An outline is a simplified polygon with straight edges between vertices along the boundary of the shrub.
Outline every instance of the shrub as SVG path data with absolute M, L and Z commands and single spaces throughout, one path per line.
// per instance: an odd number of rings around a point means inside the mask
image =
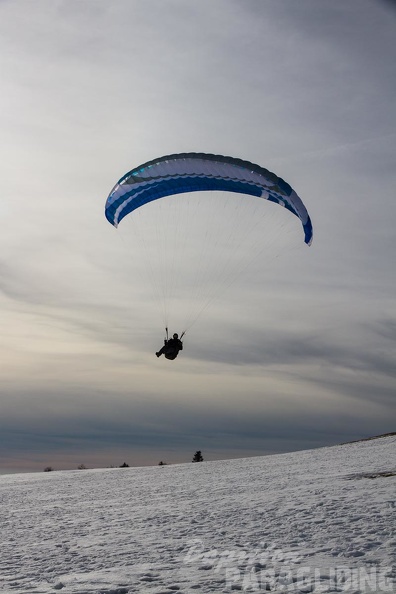
M 203 462 L 204 460 L 201 451 L 199 451 L 199 450 L 195 452 L 192 462 Z

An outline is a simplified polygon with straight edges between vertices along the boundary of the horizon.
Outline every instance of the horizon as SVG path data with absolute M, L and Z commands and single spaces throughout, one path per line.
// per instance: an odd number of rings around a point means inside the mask
M 144 465 L 130 465 L 125 461 L 119 465 L 88 467 L 80 463 L 81 468 L 77 467 L 73 468 L 54 468 L 49 465 L 41 470 L 35 470 L 13 471 L 0 469 L 0 475 L 13 474 L 34 474 L 40 472 L 59 472 L 97 470 L 125 469 L 126 468 L 144 468 L 157 466 L 163 465 L 169 466 L 193 463 L 192 459 L 174 462 L 161 459 L 156 463 L 148 463 Z M 284 455 L 301 452 L 324 448 L 334 447 L 379 439 L 396 435 L 396 431 L 374 436 L 363 437 L 359 439 L 347 442 L 324 445 L 306 449 L 296 450 L 281 452 L 271 452 L 263 454 L 258 454 L 250 456 L 243 456 L 220 458 L 212 458 L 208 459 L 204 457 L 203 462 L 213 462 L 239 460 L 261 457 L 280 455 Z

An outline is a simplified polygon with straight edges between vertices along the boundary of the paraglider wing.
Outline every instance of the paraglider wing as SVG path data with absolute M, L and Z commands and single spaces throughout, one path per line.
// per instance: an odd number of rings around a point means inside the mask
M 249 162 L 231 157 L 201 153 L 183 153 L 161 157 L 136 167 L 121 178 L 110 193 L 106 201 L 105 214 L 109 222 L 116 227 L 125 216 L 145 204 L 169 195 L 199 191 L 224 191 L 255 196 L 280 204 L 298 217 L 303 225 L 306 244 L 311 245 L 313 233 L 311 221 L 305 206 L 295 191 L 284 180 L 268 170 Z

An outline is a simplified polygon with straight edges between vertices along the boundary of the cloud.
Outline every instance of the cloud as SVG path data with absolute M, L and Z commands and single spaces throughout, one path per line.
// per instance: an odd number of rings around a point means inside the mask
M 156 460 L 163 447 L 180 461 L 188 450 L 202 446 L 213 457 L 309 447 L 392 430 L 395 322 L 394 313 L 395 134 L 394 129 L 395 56 L 393 12 L 386 2 L 318 3 L 312 0 L 287 5 L 274 1 L 244 4 L 227 0 L 186 4 L 181 0 L 112 3 L 86 2 L 0 3 L 0 64 L 2 73 L 0 158 L 4 169 L 1 179 L 0 297 L 2 322 L 0 386 L 3 443 L 10 461 L 18 453 L 18 467 L 29 467 L 29 456 L 40 450 L 39 465 L 52 448 L 66 464 L 74 464 L 83 449 L 97 465 L 107 452 L 128 451 L 135 462 Z M 209 307 L 186 335 L 185 349 L 173 366 L 153 356 L 164 336 L 160 307 L 147 277 L 138 241 L 126 248 L 120 234 L 104 220 L 104 199 L 117 179 L 132 167 L 162 154 L 200 150 L 240 156 L 270 168 L 293 185 L 306 203 L 315 227 L 313 247 L 285 252 L 269 267 L 266 251 Z M 179 286 L 172 323 L 175 327 L 189 302 L 188 293 L 197 273 L 195 253 L 211 265 L 215 253 L 206 247 L 198 217 L 190 219 L 194 245 L 179 269 Z M 228 233 L 210 212 L 206 222 Z

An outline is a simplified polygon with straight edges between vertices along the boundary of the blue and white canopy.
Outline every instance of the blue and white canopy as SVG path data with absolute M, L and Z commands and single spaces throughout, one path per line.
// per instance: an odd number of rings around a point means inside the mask
M 250 162 L 231 157 L 201 153 L 180 153 L 161 157 L 136 167 L 121 178 L 109 194 L 105 208 L 105 215 L 109 222 L 116 227 L 125 216 L 147 203 L 170 195 L 200 191 L 224 191 L 255 196 L 280 204 L 301 219 L 305 235 L 305 243 L 311 245 L 313 233 L 311 221 L 303 202 L 289 184 L 268 170 Z

